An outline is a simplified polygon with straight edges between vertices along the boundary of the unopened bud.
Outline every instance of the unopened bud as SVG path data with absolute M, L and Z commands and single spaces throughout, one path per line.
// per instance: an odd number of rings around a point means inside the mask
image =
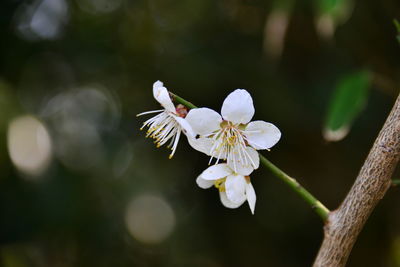
M 179 117 L 185 118 L 188 113 L 188 111 L 187 107 L 183 106 L 185 105 L 179 104 L 176 107 L 176 113 L 177 113 Z

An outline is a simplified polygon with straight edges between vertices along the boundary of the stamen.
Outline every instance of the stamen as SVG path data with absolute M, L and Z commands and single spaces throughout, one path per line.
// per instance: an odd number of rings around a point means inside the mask
M 232 162 L 234 170 L 236 173 L 238 168 L 237 164 L 240 163 L 246 166 L 250 164 L 254 167 L 256 167 L 254 162 L 249 154 L 246 149 L 248 145 L 247 139 L 245 135 L 245 131 L 240 128 L 242 126 L 239 124 L 236 125 L 226 121 L 221 124 L 221 128 L 216 132 L 211 134 L 203 137 L 212 137 L 213 143 L 209 152 L 211 157 L 209 163 L 210 166 L 214 157 L 216 160 L 215 165 L 222 159 L 227 159 L 228 162 Z M 247 133 L 252 132 L 258 132 L 256 131 L 247 131 Z
M 136 115 L 138 117 L 143 115 L 155 113 L 164 111 L 164 109 L 160 109 L 162 110 L 156 110 L 144 112 L 140 113 Z
M 146 136 L 152 138 L 157 147 L 159 147 L 171 140 L 169 147 L 172 147 L 172 152 L 169 156 L 169 158 L 172 158 L 177 148 L 178 143 L 181 135 L 182 128 L 179 123 L 175 120 L 174 116 L 170 115 L 167 111 L 163 110 L 165 111 L 149 119 L 143 123 L 142 130 L 144 127 L 148 127 L 147 131 Z M 149 112 L 145 112 L 137 115 L 138 116 L 146 114 L 154 113 L 159 111 L 151 111 Z
M 175 140 L 172 148 L 172 152 L 169 157 L 171 159 L 173 156 L 176 150 L 178 142 L 180 137 L 181 131 L 178 131 L 174 137 Z

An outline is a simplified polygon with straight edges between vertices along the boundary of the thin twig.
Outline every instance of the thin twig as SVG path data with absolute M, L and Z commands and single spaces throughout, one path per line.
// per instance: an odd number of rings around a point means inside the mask
M 304 199 L 315 211 L 321 218 L 324 222 L 328 216 L 330 211 L 317 199 L 308 191 L 295 179 L 291 177 L 284 172 L 272 163 L 259 153 L 261 163 L 271 171 L 275 176 L 279 178 L 290 187 Z

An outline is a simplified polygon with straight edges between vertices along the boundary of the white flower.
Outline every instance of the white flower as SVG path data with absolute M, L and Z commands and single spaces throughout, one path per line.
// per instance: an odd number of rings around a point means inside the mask
M 232 170 L 226 163 L 221 163 L 223 164 L 214 165 L 206 169 L 196 180 L 197 185 L 204 189 L 210 188 L 214 185 L 219 191 L 221 201 L 224 206 L 228 208 L 237 208 L 243 204 L 247 200 L 252 213 L 254 214 L 255 205 L 256 201 L 256 196 L 255 191 L 250 181 L 249 172 L 241 173 L 237 173 Z M 260 164 L 257 160 L 256 165 Z
M 255 111 L 252 98 L 246 90 L 241 89 L 237 89 L 226 97 L 223 103 L 221 111 L 222 116 L 213 110 L 206 108 L 199 108 L 190 110 L 186 117 L 194 132 L 200 136 L 199 138 L 188 138 L 189 142 L 193 148 L 210 156 L 210 163 L 213 158 L 216 158 L 216 164 L 222 159 L 226 159 L 228 164 L 235 172 L 239 172 L 243 169 L 256 169 L 255 160 L 259 158 L 256 150 L 272 148 L 280 139 L 281 135 L 280 130 L 272 124 L 262 121 L 256 121 L 250 122 L 253 116 Z
M 184 118 L 186 115 L 186 109 L 180 105 L 175 107 L 171 99 L 168 90 L 163 85 L 162 81 L 156 81 L 153 85 L 153 94 L 155 99 L 161 104 L 164 109 L 157 110 L 140 113 L 137 116 L 148 114 L 161 112 L 161 113 L 149 119 L 143 123 L 141 130 L 145 127 L 149 127 L 146 137 L 154 138 L 158 148 L 171 140 L 168 147 L 172 150 L 169 158 L 172 158 L 176 150 L 180 137 L 182 131 L 189 136 L 194 136 L 194 133 L 191 127 Z

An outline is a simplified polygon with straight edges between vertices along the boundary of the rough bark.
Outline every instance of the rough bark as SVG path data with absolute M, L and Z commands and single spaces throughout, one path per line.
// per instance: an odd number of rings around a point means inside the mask
M 328 267 L 345 266 L 349 255 L 354 244 L 367 219 L 377 204 L 384 196 L 391 184 L 391 177 L 397 165 L 400 155 L 400 94 L 395 104 L 385 123 L 373 145 L 366 160 L 363 165 L 353 186 L 343 202 L 338 209 L 330 213 L 324 228 L 324 239 L 318 254 L 314 263 L 314 267 Z

